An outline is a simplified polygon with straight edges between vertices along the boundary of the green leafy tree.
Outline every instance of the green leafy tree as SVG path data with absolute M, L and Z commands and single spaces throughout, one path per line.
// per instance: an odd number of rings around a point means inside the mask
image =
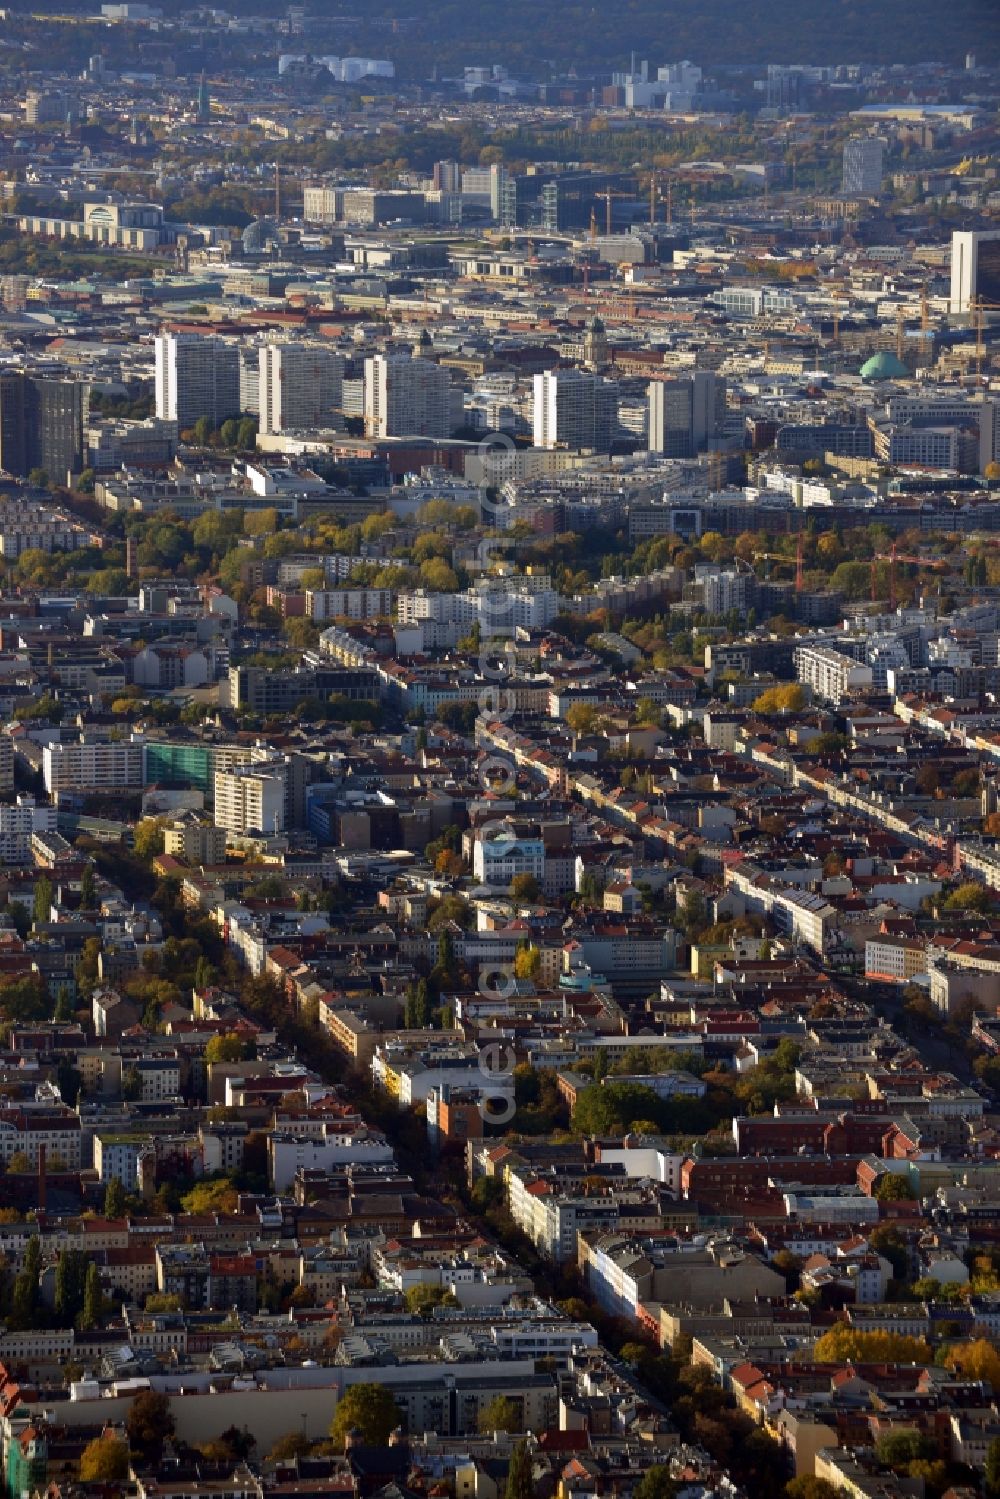
M 960 885 L 948 895 L 943 904 L 946 910 L 967 911 L 977 914 L 984 914 L 991 910 L 992 903 L 990 894 L 986 887 L 975 882 L 967 882 Z
M 107 1184 L 104 1201 L 104 1216 L 109 1219 L 119 1219 L 126 1215 L 128 1205 L 126 1192 L 122 1183 L 116 1178 L 112 1178 Z
M 987 1450 L 984 1468 L 985 1487 L 989 1499 L 997 1499 L 1000 1494 L 1000 1436 L 991 1441 Z
M 689 891 L 685 895 L 678 914 L 681 926 L 689 940 L 694 940 L 705 927 L 707 920 L 707 909 L 704 897 L 699 891 Z
M 145 818 L 137 824 L 133 837 L 133 849 L 138 858 L 147 861 L 162 853 L 164 848 L 164 826 L 162 820 L 157 818 Z
M 516 1403 L 505 1396 L 498 1396 L 488 1403 L 479 1413 L 478 1426 L 480 1433 L 487 1435 L 497 1431 L 512 1434 L 522 1431 L 522 1422 Z
M 892 1268 L 893 1276 L 897 1281 L 903 1281 L 907 1278 L 908 1258 L 906 1243 L 898 1228 L 891 1224 L 880 1224 L 868 1236 L 869 1246 L 889 1262 Z
M 835 1486 L 827 1480 L 810 1475 L 803 1475 L 789 1481 L 785 1488 L 786 1499 L 838 1499 L 839 1493 Z
M 910 1182 L 903 1176 L 891 1173 L 887 1173 L 878 1183 L 873 1194 L 879 1202 L 884 1203 L 916 1200 L 916 1194 Z
M 237 1062 L 245 1059 L 247 1054 L 246 1042 L 237 1034 L 231 1032 L 212 1037 L 205 1046 L 204 1059 L 206 1063 Z
M 39 1298 L 39 1275 L 41 1267 L 41 1246 L 38 1234 L 33 1234 L 27 1244 L 22 1270 L 15 1278 L 9 1323 L 12 1328 L 25 1330 L 38 1326 Z
M 541 891 L 539 883 L 536 877 L 528 873 L 522 873 L 514 876 L 510 884 L 510 896 L 517 901 L 536 902 L 539 898 Z
M 618 1136 L 624 1134 L 639 1121 L 657 1121 L 660 1112 L 658 1095 L 649 1087 L 634 1083 L 606 1083 L 602 1086 L 587 1087 L 578 1095 L 572 1117 L 574 1131 L 587 1136 Z
M 404 1012 L 404 1023 L 407 1029 L 423 1029 L 430 1025 L 432 1006 L 427 979 L 421 979 L 416 983 L 408 986 Z
M 281 1436 L 276 1440 L 267 1454 L 267 1462 L 286 1462 L 308 1453 L 311 1449 L 311 1444 L 306 1436 L 300 1431 L 290 1431 Z
M 403 1417 L 388 1388 L 379 1384 L 363 1382 L 348 1387 L 337 1405 L 330 1427 L 330 1437 L 339 1448 L 345 1449 L 348 1434 L 355 1429 L 360 1432 L 365 1443 L 374 1446 L 387 1445 L 391 1433 L 403 1423 Z
M 159 1463 L 164 1442 L 173 1436 L 175 1424 L 168 1397 L 163 1393 L 150 1390 L 142 1390 L 133 1399 L 126 1420 L 126 1429 L 131 1450 L 140 1455 L 146 1463 L 154 1465 Z
M 91 1261 L 87 1269 L 82 1310 L 80 1316 L 80 1326 L 82 1330 L 90 1330 L 99 1326 L 103 1321 L 105 1304 L 97 1264 Z
M 421 1284 L 409 1288 L 404 1295 L 407 1308 L 412 1313 L 423 1316 L 428 1314 L 437 1306 L 458 1306 L 457 1299 L 446 1287 Z
M 216 1213 L 225 1215 L 235 1213 L 238 1207 L 238 1191 L 231 1181 L 226 1177 L 211 1181 L 200 1183 L 182 1196 L 181 1204 L 185 1212 L 198 1215 Z
M 656 1464 L 647 1470 L 633 1491 L 633 1499 L 673 1499 L 678 1491 L 678 1484 L 671 1478 L 669 1468 L 662 1464 Z
M 96 901 L 96 885 L 93 863 L 89 861 L 85 865 L 81 877 L 80 901 L 82 909 L 90 911 L 94 908 Z
M 32 975 L 0 985 L 0 1016 L 15 1024 L 28 1023 L 46 1018 L 49 1011 L 49 1003 L 45 986 L 39 975 Z
M 472 921 L 472 913 L 467 902 L 457 895 L 448 895 L 443 898 L 428 919 L 428 932 L 437 933 L 441 927 L 453 922 L 464 930 L 470 926 Z
M 456 962 L 453 937 L 450 931 L 444 929 L 438 937 L 436 967 L 445 979 L 452 980 L 456 971 Z
M 141 1074 L 135 1066 L 131 1066 L 124 1069 L 122 1075 L 121 1092 L 123 1100 L 130 1102 L 141 1100 L 142 1095 L 142 1079 Z
M 506 1484 L 504 1490 L 504 1499 L 534 1499 L 534 1490 L 531 1458 L 527 1443 L 522 1441 L 515 1446 L 511 1454 Z
M 904 1429 L 885 1433 L 879 1439 L 876 1446 L 876 1455 L 880 1463 L 901 1472 L 905 1472 L 909 1463 L 921 1458 L 932 1456 L 936 1450 L 934 1443 L 930 1442 L 914 1429 Z
M 87 1258 L 83 1251 L 72 1249 L 62 1249 L 58 1257 L 55 1277 L 54 1308 L 58 1324 L 64 1327 L 73 1326 L 83 1307 L 85 1287 L 88 1270 Z
M 67 984 L 61 983 L 57 990 L 53 1019 L 58 1024 L 64 1024 L 72 1020 L 73 1013 L 71 997 Z
M 47 877 L 43 877 L 34 884 L 33 901 L 33 917 L 36 924 L 48 922 L 50 918 L 53 895 L 53 887 L 51 882 Z

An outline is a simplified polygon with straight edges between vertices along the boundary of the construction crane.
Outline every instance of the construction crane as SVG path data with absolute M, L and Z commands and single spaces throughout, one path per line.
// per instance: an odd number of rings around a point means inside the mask
M 625 198 L 630 195 L 620 192 L 609 191 L 599 192 L 595 193 L 595 198 L 602 199 L 606 202 L 606 233 L 609 238 L 612 233 L 612 203 L 614 199 Z
M 672 179 L 668 176 L 664 179 L 665 189 L 659 186 L 655 177 L 651 174 L 649 184 L 650 206 L 649 222 L 652 227 L 656 220 L 656 205 L 661 202 L 665 204 L 665 222 L 669 225 L 673 223 L 672 193 Z
M 878 563 L 888 561 L 889 565 L 888 584 L 889 582 L 888 599 L 890 613 L 896 610 L 896 549 L 893 544 L 889 554 L 877 554 L 873 556 L 871 564 L 871 602 L 877 601 L 879 596 L 878 581 Z
M 833 342 L 838 345 L 840 341 L 841 302 L 847 299 L 847 293 L 839 287 L 831 290 L 830 296 L 834 299 L 833 324 Z
M 878 596 L 878 563 L 883 562 L 889 563 L 888 585 L 888 599 L 890 610 L 894 612 L 897 604 L 896 567 L 898 563 L 911 564 L 931 570 L 938 570 L 948 565 L 940 559 L 929 559 L 913 554 L 901 554 L 894 543 L 887 554 L 877 554 L 873 557 L 871 565 L 871 597 L 874 602 Z
M 795 557 L 793 558 L 784 553 L 771 553 L 764 551 L 754 551 L 753 556 L 754 561 L 763 560 L 766 564 L 764 575 L 765 579 L 769 579 L 771 571 L 770 564 L 775 561 L 787 567 L 795 566 L 796 591 L 801 593 L 800 573 L 802 544 L 802 540 L 800 536 L 798 543 Z

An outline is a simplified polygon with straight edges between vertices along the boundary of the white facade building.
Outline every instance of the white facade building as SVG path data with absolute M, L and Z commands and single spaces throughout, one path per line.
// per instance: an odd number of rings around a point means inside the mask
M 473 873 L 482 884 L 506 889 L 517 875 L 531 875 L 542 887 L 545 868 L 545 849 L 541 838 L 519 838 L 512 832 L 501 832 L 485 838 L 476 838 L 473 851 Z
M 177 422 L 180 428 L 189 427 L 201 417 L 207 417 L 215 427 L 240 413 L 240 355 L 238 346 L 217 337 L 194 334 L 161 334 L 155 340 L 155 379 L 156 413 L 158 418 Z
M 278 761 L 235 766 L 228 770 L 215 772 L 214 783 L 215 798 L 214 813 L 215 824 L 238 836 L 254 831 L 271 834 L 281 832 L 285 826 L 285 772 L 283 763 Z
M 43 750 L 43 776 L 45 788 L 49 795 L 64 790 L 100 790 L 143 786 L 143 748 L 141 743 L 125 741 L 101 741 L 95 742 L 48 743 Z
M 259 350 L 259 394 L 260 430 L 262 434 L 273 434 L 288 430 L 331 425 L 333 413 L 340 408 L 345 360 L 331 349 L 314 344 L 300 343 L 268 343 Z
M 19 795 L 13 804 L 0 803 L 0 859 L 5 863 L 26 863 L 30 859 L 32 835 L 37 832 L 55 832 L 57 825 L 57 808 L 50 805 L 37 805 L 31 795 Z
M 618 428 L 618 386 L 614 383 L 576 369 L 548 370 L 533 377 L 533 440 L 535 448 L 550 449 L 588 450 L 609 453 Z
M 822 645 L 799 646 L 794 653 L 797 680 L 813 689 L 813 695 L 838 704 L 848 693 L 870 689 L 873 684 L 873 673 L 871 667 L 859 663 L 842 653 Z
M 365 360 L 364 409 L 366 435 L 370 437 L 415 436 L 448 438 L 461 422 L 461 392 L 453 386 L 448 371 L 431 360 L 396 354 L 387 356 L 379 354 Z

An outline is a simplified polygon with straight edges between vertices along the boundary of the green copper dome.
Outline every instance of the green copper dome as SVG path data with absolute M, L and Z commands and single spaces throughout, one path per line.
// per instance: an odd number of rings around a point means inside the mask
M 866 381 L 878 381 L 890 379 L 908 378 L 911 372 L 892 352 L 882 351 L 865 362 L 860 371 L 861 378 Z

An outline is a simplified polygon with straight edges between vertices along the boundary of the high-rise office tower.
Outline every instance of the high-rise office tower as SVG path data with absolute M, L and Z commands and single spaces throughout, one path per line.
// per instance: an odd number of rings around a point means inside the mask
M 247 414 L 260 415 L 260 351 L 255 347 L 242 347 L 240 351 L 239 374 L 240 387 L 239 392 L 240 411 Z
M 27 412 L 29 447 L 30 467 L 41 467 L 54 479 L 64 483 L 67 475 L 81 470 L 84 445 L 84 409 L 87 391 L 83 382 L 70 379 L 30 379 Z
M 167 334 L 157 336 L 155 347 L 155 373 L 156 415 L 162 419 L 177 421 L 181 428 L 189 427 L 201 417 L 206 417 L 216 427 L 240 412 L 240 360 L 238 346 L 217 337 L 194 334 Z
M 842 191 L 848 195 L 876 196 L 880 193 L 883 174 L 883 142 L 876 137 L 855 137 L 846 141 L 843 148 L 843 162 Z
M 1000 461 L 1000 400 L 984 399 L 980 407 L 979 420 L 980 445 L 979 452 L 979 472 L 984 473 L 989 466 Z
M 952 237 L 950 311 L 952 315 L 968 314 L 974 302 L 981 299 L 985 303 L 1000 304 L 1000 230 L 984 231 L 955 231 Z
M 576 369 L 546 371 L 534 376 L 533 439 L 535 447 L 609 452 L 618 430 L 618 387 L 615 383 Z
M 435 163 L 433 169 L 433 186 L 435 190 L 452 194 L 461 192 L 461 166 L 457 161 L 446 159 Z
M 726 383 L 711 371 L 695 371 L 692 376 L 666 381 L 652 381 L 648 388 L 648 451 L 662 456 L 678 458 L 690 457 L 703 450 L 719 431 L 725 419 L 726 405 Z
M 282 831 L 286 825 L 285 796 L 285 767 L 282 761 L 274 760 L 265 763 L 234 765 L 228 770 L 216 770 L 214 778 L 214 824 L 238 836 L 251 831 L 272 834 Z
M 329 348 L 310 343 L 268 343 L 259 350 L 259 391 L 260 431 L 265 434 L 330 424 L 332 413 L 341 407 L 345 360 Z
M 502 220 L 507 199 L 505 191 L 508 179 L 506 169 L 502 163 L 494 162 L 489 169 L 490 191 L 490 209 L 492 217 L 499 222 Z
M 431 360 L 398 355 L 375 355 L 365 360 L 364 389 L 365 431 L 369 437 L 406 436 L 448 437 L 461 422 L 460 394 L 452 385 L 449 373 Z
M 84 412 L 87 387 L 81 382 L 70 379 L 45 378 L 19 372 L 9 372 L 0 376 L 0 468 L 15 477 L 24 477 L 36 468 L 44 469 L 50 478 L 64 484 L 70 474 L 79 472 L 83 465 Z
M 0 376 L 0 470 L 12 476 L 23 477 L 28 471 L 26 462 L 27 452 L 25 425 L 25 397 L 26 377 L 19 373 L 5 373 Z

